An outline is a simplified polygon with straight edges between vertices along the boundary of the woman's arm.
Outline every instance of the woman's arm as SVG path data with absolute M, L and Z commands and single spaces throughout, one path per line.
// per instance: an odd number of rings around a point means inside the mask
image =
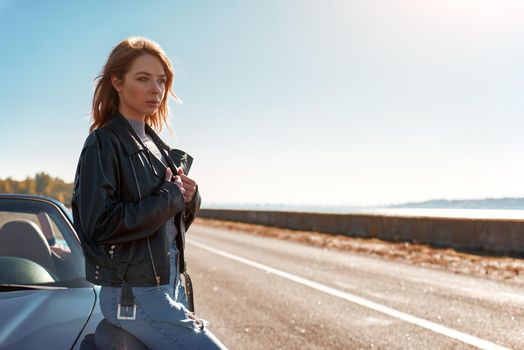
M 94 132 L 88 137 L 78 164 L 72 203 L 73 212 L 77 212 L 75 225 L 91 241 L 105 244 L 122 243 L 144 238 L 154 233 L 170 218 L 178 212 L 184 210 L 185 204 L 181 191 L 175 183 L 165 181 L 153 194 L 145 196 L 136 202 L 123 202 L 118 199 L 118 185 L 116 152 L 106 149 L 113 146 L 103 145 L 99 136 Z

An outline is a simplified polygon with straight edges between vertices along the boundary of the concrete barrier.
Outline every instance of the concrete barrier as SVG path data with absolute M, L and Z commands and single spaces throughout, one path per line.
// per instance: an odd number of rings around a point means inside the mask
M 508 254 L 524 256 L 524 220 L 490 219 L 478 219 L 388 216 L 365 214 L 334 214 L 274 211 L 228 210 L 212 209 L 200 209 L 198 216 L 204 218 L 233 221 L 299 230 L 314 231 L 358 237 L 372 237 L 390 241 L 401 241 L 430 244 L 436 246 L 451 247 L 464 250 L 484 251 L 489 253 Z

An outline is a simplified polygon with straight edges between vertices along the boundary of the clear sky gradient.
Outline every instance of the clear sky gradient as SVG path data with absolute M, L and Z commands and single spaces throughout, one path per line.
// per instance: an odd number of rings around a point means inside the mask
M 196 160 L 190 174 L 199 184 L 205 204 L 236 203 L 243 204 L 376 205 L 441 198 L 470 198 L 524 196 L 524 5 L 523 1 L 449 0 L 429 1 L 409 0 L 354 0 L 152 1 L 0 1 L 0 106 L 0 178 L 10 177 L 20 180 L 42 170 L 72 183 L 78 156 L 88 132 L 93 83 L 113 46 L 128 36 L 141 35 L 157 41 L 172 59 L 176 72 L 174 88 L 185 104 L 172 104 L 171 125 L 175 132 L 174 139 L 166 130 L 161 133 L 166 142 L 191 154 Z

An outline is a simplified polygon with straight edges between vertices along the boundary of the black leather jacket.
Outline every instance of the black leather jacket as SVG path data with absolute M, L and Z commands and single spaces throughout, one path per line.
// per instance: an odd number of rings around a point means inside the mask
M 169 235 L 165 232 L 167 220 L 174 220 L 178 230 L 177 243 L 180 258 L 179 262 L 181 272 L 185 271 L 185 263 L 183 255 L 185 231 L 192 222 L 200 206 L 201 201 L 198 189 L 192 202 L 186 204 L 176 183 L 165 181 L 165 166 L 143 145 L 130 125 L 119 112 L 103 127 L 95 130 L 87 137 L 81 153 L 76 172 L 72 202 L 74 225 L 80 237 L 86 260 L 86 280 L 99 285 L 121 286 L 124 281 L 130 286 L 150 286 L 169 283 L 170 266 L 168 253 Z M 182 151 L 170 149 L 146 123 L 146 131 L 166 157 L 174 175 L 177 167 L 182 167 L 187 175 L 193 159 Z

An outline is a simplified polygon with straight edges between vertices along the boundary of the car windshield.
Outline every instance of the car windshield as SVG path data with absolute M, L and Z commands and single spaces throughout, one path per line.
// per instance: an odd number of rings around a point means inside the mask
M 85 281 L 84 260 L 80 244 L 71 224 L 70 214 L 66 208 L 48 200 L 35 198 L 22 198 L 0 197 L 0 285 L 12 285 L 70 287 L 81 287 L 91 285 Z

